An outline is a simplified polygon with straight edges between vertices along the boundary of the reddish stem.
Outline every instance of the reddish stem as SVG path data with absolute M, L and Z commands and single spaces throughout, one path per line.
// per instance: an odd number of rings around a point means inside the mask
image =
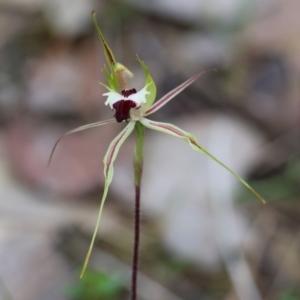
M 137 278 L 138 272 L 139 252 L 140 232 L 140 186 L 135 186 L 135 209 L 134 230 L 134 243 L 133 252 L 132 273 L 132 293 L 131 300 L 137 300 Z

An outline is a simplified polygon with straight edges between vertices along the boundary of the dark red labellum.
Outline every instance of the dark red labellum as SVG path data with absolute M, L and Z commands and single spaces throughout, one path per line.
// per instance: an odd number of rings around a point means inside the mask
M 136 107 L 136 103 L 134 101 L 130 100 L 121 100 L 113 104 L 113 108 L 115 109 L 115 113 L 114 117 L 115 117 L 117 122 L 122 122 L 123 120 L 128 121 L 130 118 L 130 109 Z

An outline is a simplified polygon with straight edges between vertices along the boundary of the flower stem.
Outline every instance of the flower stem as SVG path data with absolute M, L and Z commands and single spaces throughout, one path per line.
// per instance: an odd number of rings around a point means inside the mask
M 133 250 L 132 271 L 132 281 L 131 300 L 136 300 L 137 298 L 137 278 L 138 272 L 139 252 L 140 232 L 140 186 L 136 186 L 135 189 L 136 194 L 135 201 L 135 216 L 134 223 L 134 245 Z
M 135 206 L 134 229 L 134 245 L 133 250 L 132 273 L 132 281 L 131 300 L 137 300 L 137 279 L 138 271 L 139 253 L 140 231 L 140 205 L 141 183 L 143 167 L 143 153 L 144 133 L 144 129 L 143 125 L 139 122 L 137 122 L 135 127 L 136 137 L 136 141 L 134 157 L 134 172 L 135 194 Z

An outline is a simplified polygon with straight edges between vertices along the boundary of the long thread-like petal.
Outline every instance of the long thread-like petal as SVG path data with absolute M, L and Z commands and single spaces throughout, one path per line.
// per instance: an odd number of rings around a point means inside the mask
M 66 136 L 74 133 L 92 128 L 98 127 L 104 125 L 112 123 L 117 121 L 114 119 L 110 119 L 108 120 L 102 121 L 94 123 L 86 124 L 88 125 L 81 126 L 70 131 L 69 131 L 59 138 L 53 147 L 51 153 L 49 157 L 48 163 L 48 167 L 49 167 L 55 150 L 59 142 Z
M 215 69 L 210 69 L 197 74 L 196 74 L 180 85 L 168 93 L 156 102 L 146 111 L 145 116 L 147 116 L 155 112 L 165 105 L 177 95 L 190 85 L 196 80 L 203 74 L 209 71 L 211 71 Z
M 111 143 L 109 146 L 103 161 L 104 163 L 104 169 L 105 183 L 104 190 L 100 206 L 97 220 L 95 228 L 90 246 L 88 250 L 80 277 L 81 278 L 83 276 L 89 261 L 94 243 L 96 237 L 100 222 L 104 205 L 108 192 L 109 187 L 112 181 L 114 169 L 113 168 L 113 163 L 115 160 L 121 147 L 124 142 L 132 132 L 134 128 L 136 123 L 132 121 L 125 127 Z
M 231 173 L 235 177 L 255 195 L 261 202 L 265 204 L 266 202 L 250 185 L 232 170 L 215 157 L 208 151 L 201 146 L 198 142 L 196 138 L 191 134 L 171 124 L 158 122 L 150 120 L 144 118 L 139 121 L 146 127 L 165 133 L 169 134 L 182 139 L 189 143 L 193 150 L 204 153 Z

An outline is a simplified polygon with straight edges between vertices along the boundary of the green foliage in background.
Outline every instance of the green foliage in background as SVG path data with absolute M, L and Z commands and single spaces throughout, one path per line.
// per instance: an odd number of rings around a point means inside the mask
M 297 195 L 299 195 L 300 187 L 299 189 L 300 175 L 300 160 L 296 159 L 292 157 L 289 160 L 283 172 L 280 173 L 267 179 L 255 182 L 251 182 L 253 188 L 257 190 L 262 194 L 270 201 L 278 201 L 292 199 L 294 198 L 297 199 Z M 252 201 L 251 195 L 244 193 L 242 195 L 242 200 L 248 201 Z
M 290 290 L 288 291 L 284 291 L 280 296 L 279 300 L 298 300 L 300 299 L 300 295 L 295 292 L 296 291 Z
M 67 295 L 73 300 L 115 300 L 120 299 L 121 295 L 124 291 L 123 280 L 119 274 L 109 276 L 101 272 L 87 270 L 84 277 L 75 285 L 67 288 Z

